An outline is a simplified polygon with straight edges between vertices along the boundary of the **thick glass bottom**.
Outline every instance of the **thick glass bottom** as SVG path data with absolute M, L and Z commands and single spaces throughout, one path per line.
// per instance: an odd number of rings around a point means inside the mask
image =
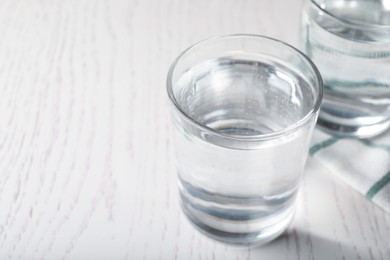
M 322 130 L 336 136 L 344 137 L 359 138 L 368 138 L 376 136 L 384 132 L 390 128 L 390 120 L 378 121 L 374 123 L 370 124 L 363 123 L 368 120 L 360 120 L 360 118 L 356 118 L 352 119 L 352 121 L 350 117 L 336 116 L 338 115 L 328 113 L 321 109 L 317 123 L 317 127 Z
M 273 240 L 283 233 L 293 218 L 296 191 L 293 191 L 289 196 L 284 194 L 276 199 L 268 200 L 264 200 L 264 198 L 248 199 L 225 197 L 220 196 L 216 197 L 205 193 L 201 190 L 193 191 L 182 186 L 180 193 L 181 197 L 181 206 L 184 213 L 193 226 L 208 237 L 220 242 L 238 246 L 261 246 Z
M 280 236 L 287 228 L 292 220 L 293 214 L 292 214 L 281 222 L 278 223 L 266 229 L 259 231 L 248 233 L 238 233 L 228 232 L 216 229 L 209 226 L 194 216 L 190 214 L 183 207 L 183 210 L 187 218 L 194 227 L 199 231 L 210 238 L 220 242 L 225 243 L 236 246 L 246 246 L 255 247 L 262 246 L 270 242 Z

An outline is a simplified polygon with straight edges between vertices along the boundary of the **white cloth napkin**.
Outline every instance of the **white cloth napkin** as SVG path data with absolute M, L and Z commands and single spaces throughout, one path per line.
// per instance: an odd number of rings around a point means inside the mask
M 326 167 L 334 173 L 339 176 L 347 183 L 362 194 L 368 199 L 382 208 L 388 213 L 390 213 L 390 130 L 383 134 L 375 138 L 358 140 L 356 139 L 340 138 L 327 134 L 316 129 L 313 136 L 310 151 L 310 155 L 321 162 Z

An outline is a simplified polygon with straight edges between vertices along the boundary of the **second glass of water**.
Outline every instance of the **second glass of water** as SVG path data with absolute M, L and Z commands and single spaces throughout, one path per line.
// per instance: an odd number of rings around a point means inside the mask
M 362 138 L 378 135 L 390 127 L 390 0 L 305 0 L 303 8 L 302 21 L 304 51 L 317 65 L 323 77 L 325 90 L 324 100 L 319 117 L 318 124 L 322 129 L 337 135 Z
M 219 241 L 239 245 L 261 245 L 275 238 L 283 232 L 292 219 L 296 197 L 308 152 L 308 148 L 322 98 L 322 81 L 316 68 L 306 56 L 294 48 L 280 41 L 264 37 L 251 35 L 234 35 L 209 39 L 199 43 L 186 50 L 173 64 L 168 74 L 167 87 L 170 102 L 174 129 L 173 141 L 175 148 L 182 209 L 192 224 L 206 235 Z

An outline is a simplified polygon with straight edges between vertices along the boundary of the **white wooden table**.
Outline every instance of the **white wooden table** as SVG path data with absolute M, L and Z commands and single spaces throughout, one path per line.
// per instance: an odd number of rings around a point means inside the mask
M 309 159 L 293 225 L 281 238 L 261 248 L 235 248 L 209 240 L 197 232 L 185 219 L 179 208 L 175 173 L 169 129 L 165 83 L 167 71 L 174 58 L 185 48 L 196 41 L 216 35 L 235 33 L 256 33 L 278 38 L 297 46 L 300 9 L 300 0 L 201 0 L 197 1 L 167 0 L 40 0 L 0 0 L 0 259 L 390 259 L 390 216 L 367 201 L 313 159 Z

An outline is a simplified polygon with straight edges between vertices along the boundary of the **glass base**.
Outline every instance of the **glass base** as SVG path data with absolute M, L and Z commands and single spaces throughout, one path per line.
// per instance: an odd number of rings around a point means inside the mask
M 210 238 L 220 242 L 234 246 L 238 246 L 257 247 L 262 246 L 272 241 L 280 236 L 287 228 L 291 222 L 293 218 L 293 214 L 281 222 L 267 229 L 261 231 L 249 233 L 239 233 L 227 232 L 215 229 L 211 227 L 200 221 L 195 217 L 189 214 L 184 210 L 185 215 L 191 224 L 199 231 L 203 234 Z
M 319 129 L 334 135 L 342 137 L 363 138 L 368 138 L 376 136 L 384 132 L 390 128 L 390 120 L 381 121 L 373 124 L 362 124 L 358 119 L 354 119 L 339 117 L 329 114 L 325 112 L 321 111 L 317 122 L 317 126 Z
M 254 247 L 261 246 L 275 239 L 285 231 L 293 219 L 294 211 L 294 207 L 291 206 L 273 214 L 270 212 L 260 212 L 261 216 L 250 216 L 246 215 L 246 211 L 237 214 L 236 210 L 226 208 L 229 204 L 222 206 L 225 207 L 221 212 L 220 205 L 213 203 L 214 205 L 205 207 L 205 202 L 201 202 L 197 199 L 192 198 L 188 198 L 189 194 L 181 192 L 181 207 L 186 217 L 193 226 L 199 231 L 210 238 L 220 242 L 236 246 L 247 246 Z

